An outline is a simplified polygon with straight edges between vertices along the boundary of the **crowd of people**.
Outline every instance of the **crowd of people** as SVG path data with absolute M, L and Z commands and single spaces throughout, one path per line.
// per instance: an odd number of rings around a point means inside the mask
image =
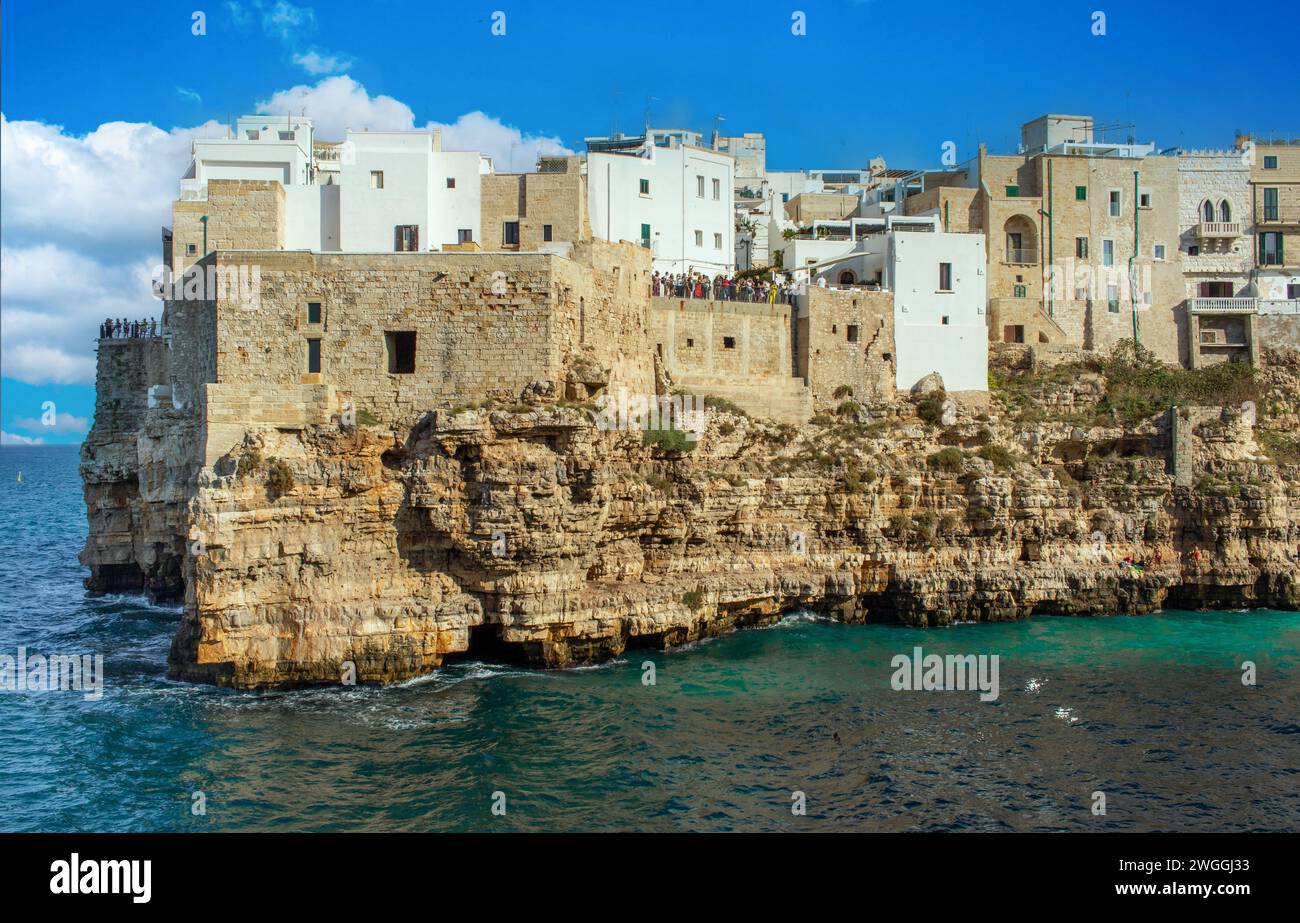
M 100 338 L 137 338 L 157 336 L 157 319 L 151 319 L 129 320 L 125 318 L 117 319 L 107 318 L 100 326 Z
M 785 304 L 790 302 L 791 287 L 787 284 L 721 274 L 712 277 L 696 272 L 674 274 L 656 272 L 651 276 L 652 296 L 707 299 L 761 303 Z

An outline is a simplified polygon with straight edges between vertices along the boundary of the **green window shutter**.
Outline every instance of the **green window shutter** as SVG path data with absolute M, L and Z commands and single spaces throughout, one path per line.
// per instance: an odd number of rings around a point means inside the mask
M 1087 198 L 1087 186 L 1076 186 L 1075 193 L 1075 198 L 1079 201 L 1085 201 Z
M 1277 235 L 1277 242 L 1278 264 L 1283 266 L 1286 265 L 1283 249 L 1284 235 L 1280 231 Z
M 1014 185 L 1008 185 L 1006 188 L 1006 197 L 1018 197 L 1019 191 L 1018 186 Z

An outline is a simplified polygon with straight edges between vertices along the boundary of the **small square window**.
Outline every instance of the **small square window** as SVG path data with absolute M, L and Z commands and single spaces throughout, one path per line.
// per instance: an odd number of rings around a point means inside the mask
M 519 221 L 504 222 L 503 235 L 503 243 L 506 245 L 518 245 L 520 240 L 519 231 Z
M 847 342 L 854 343 L 858 342 L 859 336 L 859 326 L 855 324 L 850 324 L 846 326 Z
M 1276 155 L 1265 155 L 1263 158 L 1263 169 L 1278 169 L 1278 159 Z
M 949 315 L 945 315 L 941 317 L 941 325 L 949 325 L 950 319 Z
M 255 130 L 250 129 L 246 130 L 247 140 L 260 140 L 260 130 Z
M 279 140 L 284 141 L 290 141 L 294 140 L 294 131 L 279 131 L 278 134 Z
M 1189 245 L 1187 250 L 1188 256 L 1199 256 L 1199 245 Z
M 383 171 L 370 171 L 370 188 L 375 189 L 384 189 L 384 176 Z
M 456 189 L 456 181 L 455 177 L 446 177 L 446 188 L 451 189 Z
M 1077 201 L 1086 201 L 1087 197 L 1087 186 L 1075 186 L 1075 197 Z
M 1010 198 L 1019 196 L 1019 189 L 1018 185 L 1008 185 L 1005 187 L 1006 197 Z
M 686 346 L 689 348 L 694 346 L 693 338 L 687 338 L 686 342 Z
M 650 181 L 647 179 L 640 179 L 639 184 L 639 191 L 641 195 L 649 195 L 650 191 Z
M 1155 244 L 1153 248 L 1153 256 L 1156 261 L 1164 261 L 1166 252 L 1165 245 L 1163 244 Z
M 192 243 L 186 245 L 186 251 L 187 255 L 193 255 L 197 254 L 197 245 Z
M 458 229 L 457 234 L 457 243 L 462 244 L 472 242 L 473 238 L 473 234 L 472 229 Z
M 307 306 L 307 322 L 310 324 L 317 324 L 321 323 L 321 303 L 317 302 L 309 302 Z
M 543 227 L 543 239 L 546 243 L 552 241 L 553 235 L 552 225 L 546 223 Z
M 1139 207 L 1146 209 L 1152 208 L 1151 203 L 1152 200 L 1151 193 L 1147 192 L 1141 192 L 1139 195 Z
M 735 349 L 735 338 L 730 336 L 724 336 L 723 341 L 723 345 L 725 349 Z

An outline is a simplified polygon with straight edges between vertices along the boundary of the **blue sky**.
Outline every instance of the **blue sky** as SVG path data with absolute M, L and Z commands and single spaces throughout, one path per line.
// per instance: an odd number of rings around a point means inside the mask
M 583 135 L 640 128 L 648 105 L 654 123 L 709 130 L 720 112 L 724 132 L 764 131 L 770 168 L 857 167 L 879 154 L 895 166 L 935 166 L 944 141 L 954 142 L 963 161 L 983 142 L 993 150 L 1013 150 L 1021 123 L 1048 111 L 1089 114 L 1106 123 L 1134 123 L 1136 139 L 1168 147 L 1229 147 L 1235 129 L 1300 136 L 1300 112 L 1293 98 L 1260 89 L 1296 85 L 1294 42 L 1300 15 L 1293 5 L 1277 4 L 1265 20 L 1222 3 L 1085 2 L 789 2 L 620 4 L 363 2 L 185 2 L 56 3 L 13 0 L 0 7 L 0 104 L 4 117 L 0 308 L 5 366 L 0 384 L 0 430 L 53 443 L 81 438 L 73 431 L 17 430 L 17 422 L 39 418 L 46 399 L 77 419 L 92 415 L 94 317 L 157 314 L 146 283 L 191 139 L 264 102 L 308 107 L 313 117 L 361 127 L 455 125 L 454 136 L 525 166 L 540 146 L 580 148 Z M 191 34 L 194 10 L 206 13 L 206 35 Z M 1093 10 L 1106 13 L 1106 35 L 1092 33 Z M 806 16 L 806 35 L 792 35 L 793 10 Z M 496 10 L 505 13 L 505 36 L 491 34 Z

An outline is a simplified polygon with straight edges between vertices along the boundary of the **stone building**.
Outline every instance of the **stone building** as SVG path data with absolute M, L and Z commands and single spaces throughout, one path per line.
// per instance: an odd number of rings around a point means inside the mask
M 1049 115 L 1022 127 L 1022 152 L 1012 155 L 990 155 L 982 144 L 977 158 L 947 179 L 934 178 L 906 202 L 907 214 L 937 214 L 948 228 L 983 230 L 988 240 L 988 331 L 993 342 L 1028 343 L 1069 354 L 1080 349 L 1105 351 L 1122 339 L 1135 338 L 1167 362 L 1179 362 L 1186 353 L 1186 319 L 1180 307 L 1185 297 L 1177 253 L 1179 236 L 1177 158 L 1157 155 L 1153 145 L 1095 141 L 1090 117 Z

